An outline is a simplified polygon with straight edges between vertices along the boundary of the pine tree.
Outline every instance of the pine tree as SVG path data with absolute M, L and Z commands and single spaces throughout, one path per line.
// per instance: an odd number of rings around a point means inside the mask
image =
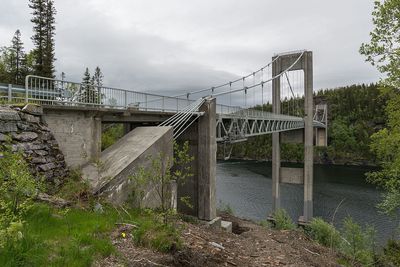
M 11 67 L 12 52 L 10 48 L 11 47 L 0 47 L 0 82 L 5 83 L 13 83 L 13 79 L 11 75 L 10 67 Z
M 27 56 L 24 51 L 23 44 L 21 40 L 21 34 L 19 30 L 17 30 L 14 35 L 11 41 L 11 45 L 7 47 L 0 48 L 0 81 L 3 82 L 21 85 L 23 85 L 24 77 L 29 74 L 29 69 L 27 65 Z
M 55 34 L 55 18 L 56 10 L 54 6 L 54 0 L 47 0 L 46 5 L 45 28 L 45 34 L 44 59 L 44 77 L 50 77 L 54 78 L 55 66 L 54 68 L 55 54 L 55 42 L 54 38 Z
M 26 57 L 24 50 L 23 43 L 21 39 L 21 35 L 20 30 L 17 30 L 12 40 L 12 42 L 11 49 L 13 54 L 13 58 L 11 72 L 11 76 L 12 76 L 15 83 L 16 84 L 23 84 L 23 80 L 25 75 L 27 74 Z
M 55 59 L 54 55 L 55 42 L 54 44 L 55 26 L 55 17 L 56 11 L 53 0 L 30 0 L 29 8 L 33 9 L 31 22 L 34 24 L 33 29 L 34 33 L 31 39 L 33 42 L 35 47 L 34 50 L 35 61 L 34 66 L 34 72 L 36 75 L 48 77 L 54 77 L 54 63 Z
M 82 87 L 85 89 L 89 88 L 91 83 L 91 76 L 88 68 L 87 67 L 84 73 L 84 75 L 82 79 Z
M 104 77 L 102 72 L 100 68 L 98 66 L 95 68 L 95 72 L 92 78 L 92 84 L 97 87 L 101 87 L 103 84 L 103 79 Z
M 100 94 L 98 90 L 95 86 L 94 84 L 95 82 L 94 77 L 96 76 L 91 77 L 90 73 L 88 68 L 86 68 L 84 75 L 82 79 L 82 89 L 81 93 L 80 102 L 87 103 L 101 104 L 101 99 Z

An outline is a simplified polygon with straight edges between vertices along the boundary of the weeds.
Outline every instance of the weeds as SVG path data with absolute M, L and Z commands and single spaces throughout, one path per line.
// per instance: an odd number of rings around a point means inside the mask
M 278 209 L 273 213 L 274 223 L 274 227 L 279 230 L 292 230 L 296 228 L 296 226 L 288 214 L 284 209 Z
M 319 243 L 327 247 L 334 248 L 338 248 L 340 244 L 341 240 L 341 238 L 340 234 L 335 228 L 332 224 L 325 222 L 323 219 L 319 218 L 314 218 L 310 223 L 310 224 L 306 226 L 305 230 L 308 235 Z
M 220 203 L 218 211 L 224 213 L 226 213 L 230 215 L 234 215 L 234 212 L 232 208 L 229 204 L 225 203 L 224 204 L 221 200 Z

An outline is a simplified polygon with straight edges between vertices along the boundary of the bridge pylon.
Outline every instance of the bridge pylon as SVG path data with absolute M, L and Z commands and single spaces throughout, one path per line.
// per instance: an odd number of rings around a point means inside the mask
M 297 130 L 299 134 L 304 133 L 302 137 L 304 145 L 304 167 L 302 170 L 291 168 L 281 168 L 281 161 L 280 146 L 282 133 L 276 132 L 272 134 L 272 205 L 273 212 L 281 207 L 281 199 L 280 184 L 283 182 L 288 183 L 303 183 L 304 187 L 304 203 L 303 214 L 299 219 L 299 223 L 307 223 L 312 219 L 313 215 L 313 136 L 314 132 L 313 123 L 313 56 L 311 51 L 303 51 L 299 52 L 280 54 L 273 57 L 272 72 L 273 77 L 279 76 L 272 81 L 272 103 L 273 113 L 277 114 L 281 114 L 281 79 L 279 75 L 291 66 L 290 71 L 295 71 L 302 70 L 304 74 L 304 132 Z

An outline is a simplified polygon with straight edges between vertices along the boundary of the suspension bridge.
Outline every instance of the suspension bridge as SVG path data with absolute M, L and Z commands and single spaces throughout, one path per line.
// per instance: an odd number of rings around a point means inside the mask
M 275 55 L 268 64 L 235 80 L 200 90 L 189 91 L 178 95 L 170 96 L 74 82 L 30 75 L 26 77 L 25 86 L 0 85 L 0 99 L 9 102 L 35 103 L 44 107 L 48 114 L 46 120 L 55 133 L 59 143 L 71 166 L 82 165 L 78 162 L 100 157 L 99 140 L 101 136 L 101 123 L 120 122 L 128 123 L 128 131 L 139 125 L 150 125 L 160 127 L 173 127 L 172 138 L 176 140 L 189 140 L 193 142 L 191 153 L 197 156 L 195 186 L 190 185 L 180 190 L 196 198 L 196 214 L 200 219 L 212 220 L 215 216 L 215 182 L 216 142 L 228 144 L 244 141 L 253 136 L 273 134 L 273 210 L 280 208 L 280 182 L 304 183 L 304 213 L 300 221 L 308 222 L 312 217 L 312 196 L 313 174 L 312 169 L 313 145 L 326 145 L 327 109 L 325 105 L 313 105 L 313 94 L 312 52 L 304 50 Z M 296 170 L 280 167 L 280 144 L 283 140 L 304 143 L 305 156 L 304 168 Z M 81 143 L 75 147 L 69 144 L 76 142 Z M 62 145 L 67 138 L 68 145 Z M 84 122 L 77 126 L 78 121 Z

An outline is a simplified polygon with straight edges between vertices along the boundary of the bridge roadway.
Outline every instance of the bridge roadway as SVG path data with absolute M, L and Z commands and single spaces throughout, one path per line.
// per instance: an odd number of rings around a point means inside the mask
M 243 109 L 230 113 L 216 113 L 216 142 L 228 142 L 247 138 L 260 135 L 269 134 L 275 132 L 281 132 L 295 130 L 304 128 L 304 122 L 303 118 L 281 114 L 277 114 L 249 109 Z M 176 112 L 155 110 L 148 111 L 134 107 L 124 109 L 108 107 L 90 106 L 49 105 L 42 105 L 45 111 L 59 112 L 60 113 L 65 112 L 69 113 L 78 112 L 87 112 L 100 119 L 102 123 L 123 123 L 127 125 L 127 131 L 139 126 L 155 126 L 176 114 Z M 325 128 L 325 124 L 314 119 L 314 127 L 319 128 Z
M 134 127 L 127 127 L 127 129 L 143 125 L 157 125 L 175 114 L 180 112 L 195 101 L 182 98 L 165 96 L 119 89 L 103 87 L 99 88 L 101 95 L 106 98 L 99 104 L 80 102 L 81 95 L 74 96 L 72 88 L 80 88 L 84 85 L 78 83 L 68 82 L 33 76 L 27 76 L 26 87 L 12 85 L 0 84 L 0 98 L 12 102 L 30 102 L 42 105 L 46 109 L 72 111 L 86 111 L 97 115 L 103 123 L 125 123 Z M 216 142 L 232 142 L 254 136 L 294 130 L 304 128 L 304 118 L 291 116 L 232 106 L 216 104 Z M 314 115 L 315 120 L 313 124 L 314 128 L 326 128 L 324 121 L 326 117 L 318 117 Z M 90 102 L 97 101 L 96 95 L 84 96 Z M 194 120 L 197 116 L 190 116 L 187 120 Z M 319 113 L 317 108 L 315 114 Z

